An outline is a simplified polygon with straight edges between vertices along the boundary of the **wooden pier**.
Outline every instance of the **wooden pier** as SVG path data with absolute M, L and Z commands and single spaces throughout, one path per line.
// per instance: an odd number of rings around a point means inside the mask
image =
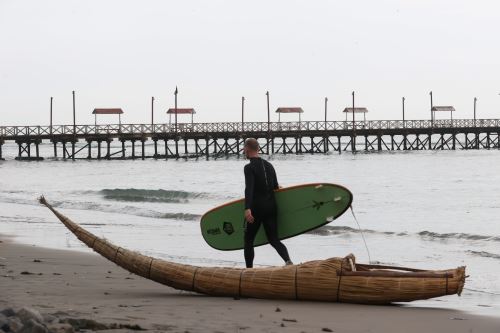
M 340 121 L 259 122 L 184 123 L 172 124 L 61 125 L 49 126 L 8 126 L 0 127 L 0 159 L 3 159 L 2 146 L 8 142 L 15 142 L 18 146 L 17 160 L 41 160 L 45 158 L 72 159 L 142 159 L 150 158 L 165 159 L 211 157 L 215 158 L 232 155 L 241 155 L 243 151 L 243 143 L 246 138 L 253 137 L 259 139 L 262 154 L 320 154 L 365 151 L 442 150 L 469 149 L 500 149 L 500 119 L 454 119 L 450 120 L 404 120 Z M 53 148 L 51 156 L 42 156 L 40 152 L 41 143 L 51 143 Z M 147 144 L 153 146 L 149 151 L 145 148 Z

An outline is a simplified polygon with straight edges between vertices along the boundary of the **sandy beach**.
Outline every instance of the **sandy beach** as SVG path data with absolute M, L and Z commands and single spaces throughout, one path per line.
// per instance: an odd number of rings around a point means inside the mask
M 417 308 L 397 306 L 367 306 L 361 305 L 268 300 L 218 298 L 178 291 L 155 283 L 129 273 L 97 255 L 63 250 L 56 250 L 18 244 L 2 235 L 0 246 L 0 309 L 27 307 L 34 308 L 42 314 L 55 316 L 59 318 L 83 318 L 110 325 L 157 331 L 190 332 L 385 332 L 498 332 L 500 318 L 475 315 L 454 310 L 429 308 Z

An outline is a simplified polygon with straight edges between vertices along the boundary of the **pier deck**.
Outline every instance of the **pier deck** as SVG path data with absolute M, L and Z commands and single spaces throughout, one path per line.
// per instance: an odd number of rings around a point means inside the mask
M 178 158 L 217 157 L 242 154 L 244 139 L 250 137 L 257 138 L 261 145 L 261 152 L 265 154 L 287 154 L 371 151 L 481 149 L 500 149 L 500 119 L 456 119 L 452 120 L 408 120 L 338 121 L 266 122 L 180 123 L 176 124 L 137 124 L 26 126 L 0 126 L 0 160 L 2 156 L 2 145 L 10 141 L 18 144 L 18 160 L 40 160 L 47 157 L 60 157 L 64 159 L 95 159 L 154 158 L 161 159 Z M 39 146 L 43 142 L 53 144 L 53 156 L 41 156 Z M 145 146 L 148 141 L 154 145 L 154 152 L 148 153 Z M 112 144 L 113 140 L 122 144 Z

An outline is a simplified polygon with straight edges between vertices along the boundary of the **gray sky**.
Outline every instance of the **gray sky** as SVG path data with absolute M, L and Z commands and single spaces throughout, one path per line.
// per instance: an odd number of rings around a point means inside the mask
M 77 90 L 77 123 L 93 123 L 93 107 L 122 107 L 125 112 L 123 123 L 150 122 L 150 97 L 156 97 L 156 121 L 166 121 L 165 109 L 174 105 L 173 92 L 179 86 L 179 107 L 194 107 L 198 113 L 194 121 L 238 121 L 240 117 L 240 98 L 246 96 L 246 120 L 266 121 L 265 91 L 270 90 L 272 111 L 279 106 L 301 106 L 305 109 L 304 120 L 320 120 L 323 116 L 323 97 L 329 96 L 329 119 L 344 119 L 340 111 L 350 103 L 350 92 L 355 89 L 357 105 L 369 107 L 368 119 L 401 119 L 401 97 L 406 96 L 407 119 L 429 119 L 429 91 L 434 90 L 434 105 L 455 105 L 457 118 L 472 117 L 473 97 L 478 96 L 478 117 L 500 117 L 500 40 L 499 1 L 459 1 L 455 0 L 385 1 L 362 0 L 348 1 L 294 1 L 290 0 L 218 1 L 128 1 L 64 0 L 42 1 L 0 0 L 0 125 L 48 124 L 49 96 L 54 96 L 54 123 L 71 123 L 71 90 Z M 115 122 L 114 118 L 102 118 L 102 122 Z

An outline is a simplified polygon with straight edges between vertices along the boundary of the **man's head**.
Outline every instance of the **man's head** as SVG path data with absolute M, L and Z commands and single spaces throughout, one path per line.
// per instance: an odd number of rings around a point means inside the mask
M 259 145 L 258 141 L 254 138 L 249 138 L 245 140 L 244 149 L 245 156 L 248 158 L 255 157 L 259 156 L 258 155 L 259 149 Z

